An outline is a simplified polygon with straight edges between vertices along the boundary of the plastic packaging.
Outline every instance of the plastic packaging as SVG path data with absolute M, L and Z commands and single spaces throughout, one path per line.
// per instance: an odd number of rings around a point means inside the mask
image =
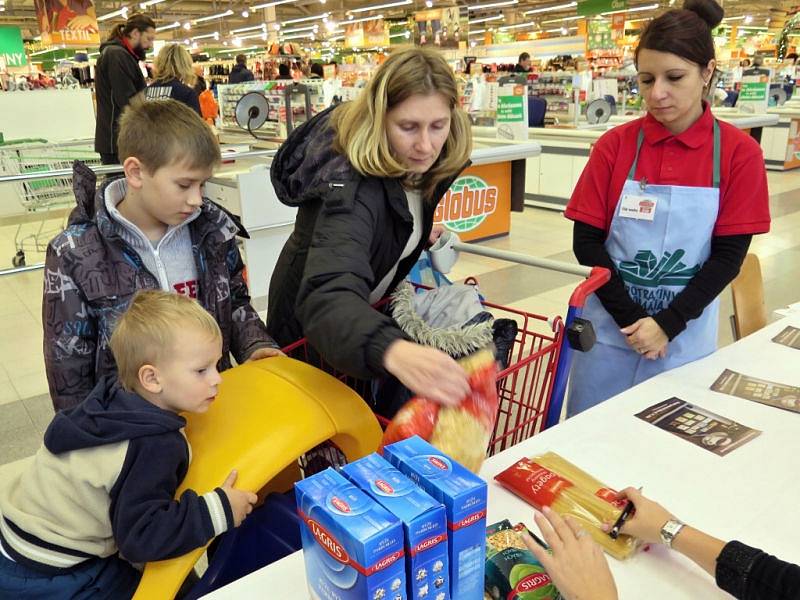
M 429 442 L 438 449 L 466 467 L 474 473 L 478 472 L 485 458 L 487 448 L 493 431 L 498 409 L 498 399 L 496 383 L 497 367 L 492 350 L 483 350 L 458 361 L 468 374 L 471 392 L 460 404 L 454 407 L 447 407 L 423 398 L 415 398 L 404 405 L 386 429 L 382 442 L 383 446 L 417 435 Z
M 615 524 L 628 502 L 616 498 L 616 492 L 555 453 L 549 452 L 539 456 L 522 459 L 494 477 L 498 482 L 538 509 L 548 506 L 563 516 L 569 515 L 581 525 L 606 552 L 618 559 L 626 559 L 635 552 L 638 542 L 635 538 L 622 534 L 615 541 L 601 528 L 604 523 Z

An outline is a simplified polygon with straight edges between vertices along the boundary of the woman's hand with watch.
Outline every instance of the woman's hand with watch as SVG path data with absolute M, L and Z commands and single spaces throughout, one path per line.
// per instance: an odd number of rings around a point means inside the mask
M 636 511 L 627 519 L 622 527 L 621 532 L 650 543 L 664 543 L 661 531 L 668 522 L 677 521 L 672 514 L 659 504 L 643 496 L 640 491 L 633 487 L 629 487 L 619 492 L 618 497 L 633 502 Z M 611 530 L 611 525 L 607 525 L 606 529 Z

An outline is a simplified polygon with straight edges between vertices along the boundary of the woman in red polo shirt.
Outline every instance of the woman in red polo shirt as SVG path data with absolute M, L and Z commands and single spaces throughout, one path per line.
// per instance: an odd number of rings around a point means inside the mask
M 614 276 L 587 304 L 583 315 L 592 321 L 599 341 L 591 351 L 577 354 L 572 371 L 568 409 L 569 417 L 664 371 L 708 355 L 716 349 L 719 294 L 737 274 L 754 234 L 768 232 L 770 223 L 765 165 L 760 147 L 751 137 L 726 123 L 717 122 L 705 101 L 716 66 L 711 29 L 719 25 L 724 11 L 714 0 L 686 0 L 683 9 L 669 10 L 650 23 L 642 33 L 635 55 L 640 90 L 649 111 L 645 117 L 612 129 L 599 139 L 567 207 L 566 216 L 574 222 L 573 249 L 582 265 L 608 267 Z

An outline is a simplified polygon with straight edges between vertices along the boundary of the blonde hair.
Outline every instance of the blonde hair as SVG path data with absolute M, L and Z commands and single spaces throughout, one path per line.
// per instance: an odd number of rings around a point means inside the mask
M 147 364 L 156 364 L 170 353 L 182 331 L 191 328 L 206 333 L 215 340 L 220 339 L 222 335 L 216 320 L 195 300 L 183 295 L 157 290 L 146 290 L 137 292 L 128 308 L 118 321 L 109 343 L 118 369 L 118 379 L 125 390 L 132 391 L 137 382 L 140 368 Z
M 471 126 L 467 114 L 460 108 L 457 82 L 452 71 L 444 58 L 432 50 L 417 48 L 394 54 L 381 65 L 358 98 L 335 109 L 331 121 L 336 133 L 334 149 L 347 157 L 352 166 L 363 175 L 387 178 L 407 177 L 408 169 L 393 156 L 386 133 L 387 112 L 414 95 L 440 94 L 445 97 L 451 111 L 450 131 L 439 157 L 432 168 L 413 184 L 429 196 L 440 182 L 457 174 L 469 160 L 472 148 Z
M 196 81 L 197 77 L 195 73 L 191 55 L 182 45 L 176 44 L 168 44 L 161 49 L 154 63 L 155 77 L 155 83 L 176 79 L 189 86 L 193 86 Z
M 118 156 L 122 163 L 129 157 L 136 157 L 150 173 L 155 173 L 159 168 L 179 162 L 191 169 L 203 169 L 215 166 L 221 161 L 219 144 L 211 129 L 195 111 L 184 104 L 172 99 L 166 99 L 153 102 L 145 102 L 141 96 L 135 96 L 122 113 L 118 141 Z

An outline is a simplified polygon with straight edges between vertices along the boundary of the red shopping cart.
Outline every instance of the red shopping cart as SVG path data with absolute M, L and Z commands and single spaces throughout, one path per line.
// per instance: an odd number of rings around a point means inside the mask
M 456 250 L 582 276 L 587 278 L 577 286 L 570 299 L 566 323 L 560 316 L 548 317 L 485 301 L 482 305 L 496 317 L 516 320 L 518 331 L 511 349 L 508 366 L 499 373 L 497 379 L 499 407 L 494 430 L 487 451 L 491 455 L 506 449 L 558 422 L 561 412 L 571 360 L 571 347 L 566 341 L 565 331 L 580 314 L 586 298 L 610 279 L 608 269 L 582 267 L 577 265 L 528 256 L 455 241 L 454 246 Z M 304 338 L 284 348 L 284 352 L 289 356 L 314 365 L 332 374 L 356 391 L 369 403 L 373 405 L 372 382 L 355 379 L 337 371 L 324 361 Z M 319 448 L 309 453 L 301 462 L 304 472 L 316 472 L 318 467 L 341 464 L 340 453 L 333 447 Z M 388 422 L 382 416 L 375 415 L 383 427 Z M 381 309 L 389 302 L 386 298 L 375 307 Z M 478 283 L 473 277 L 465 283 Z M 429 289 L 415 283 L 417 289 Z

